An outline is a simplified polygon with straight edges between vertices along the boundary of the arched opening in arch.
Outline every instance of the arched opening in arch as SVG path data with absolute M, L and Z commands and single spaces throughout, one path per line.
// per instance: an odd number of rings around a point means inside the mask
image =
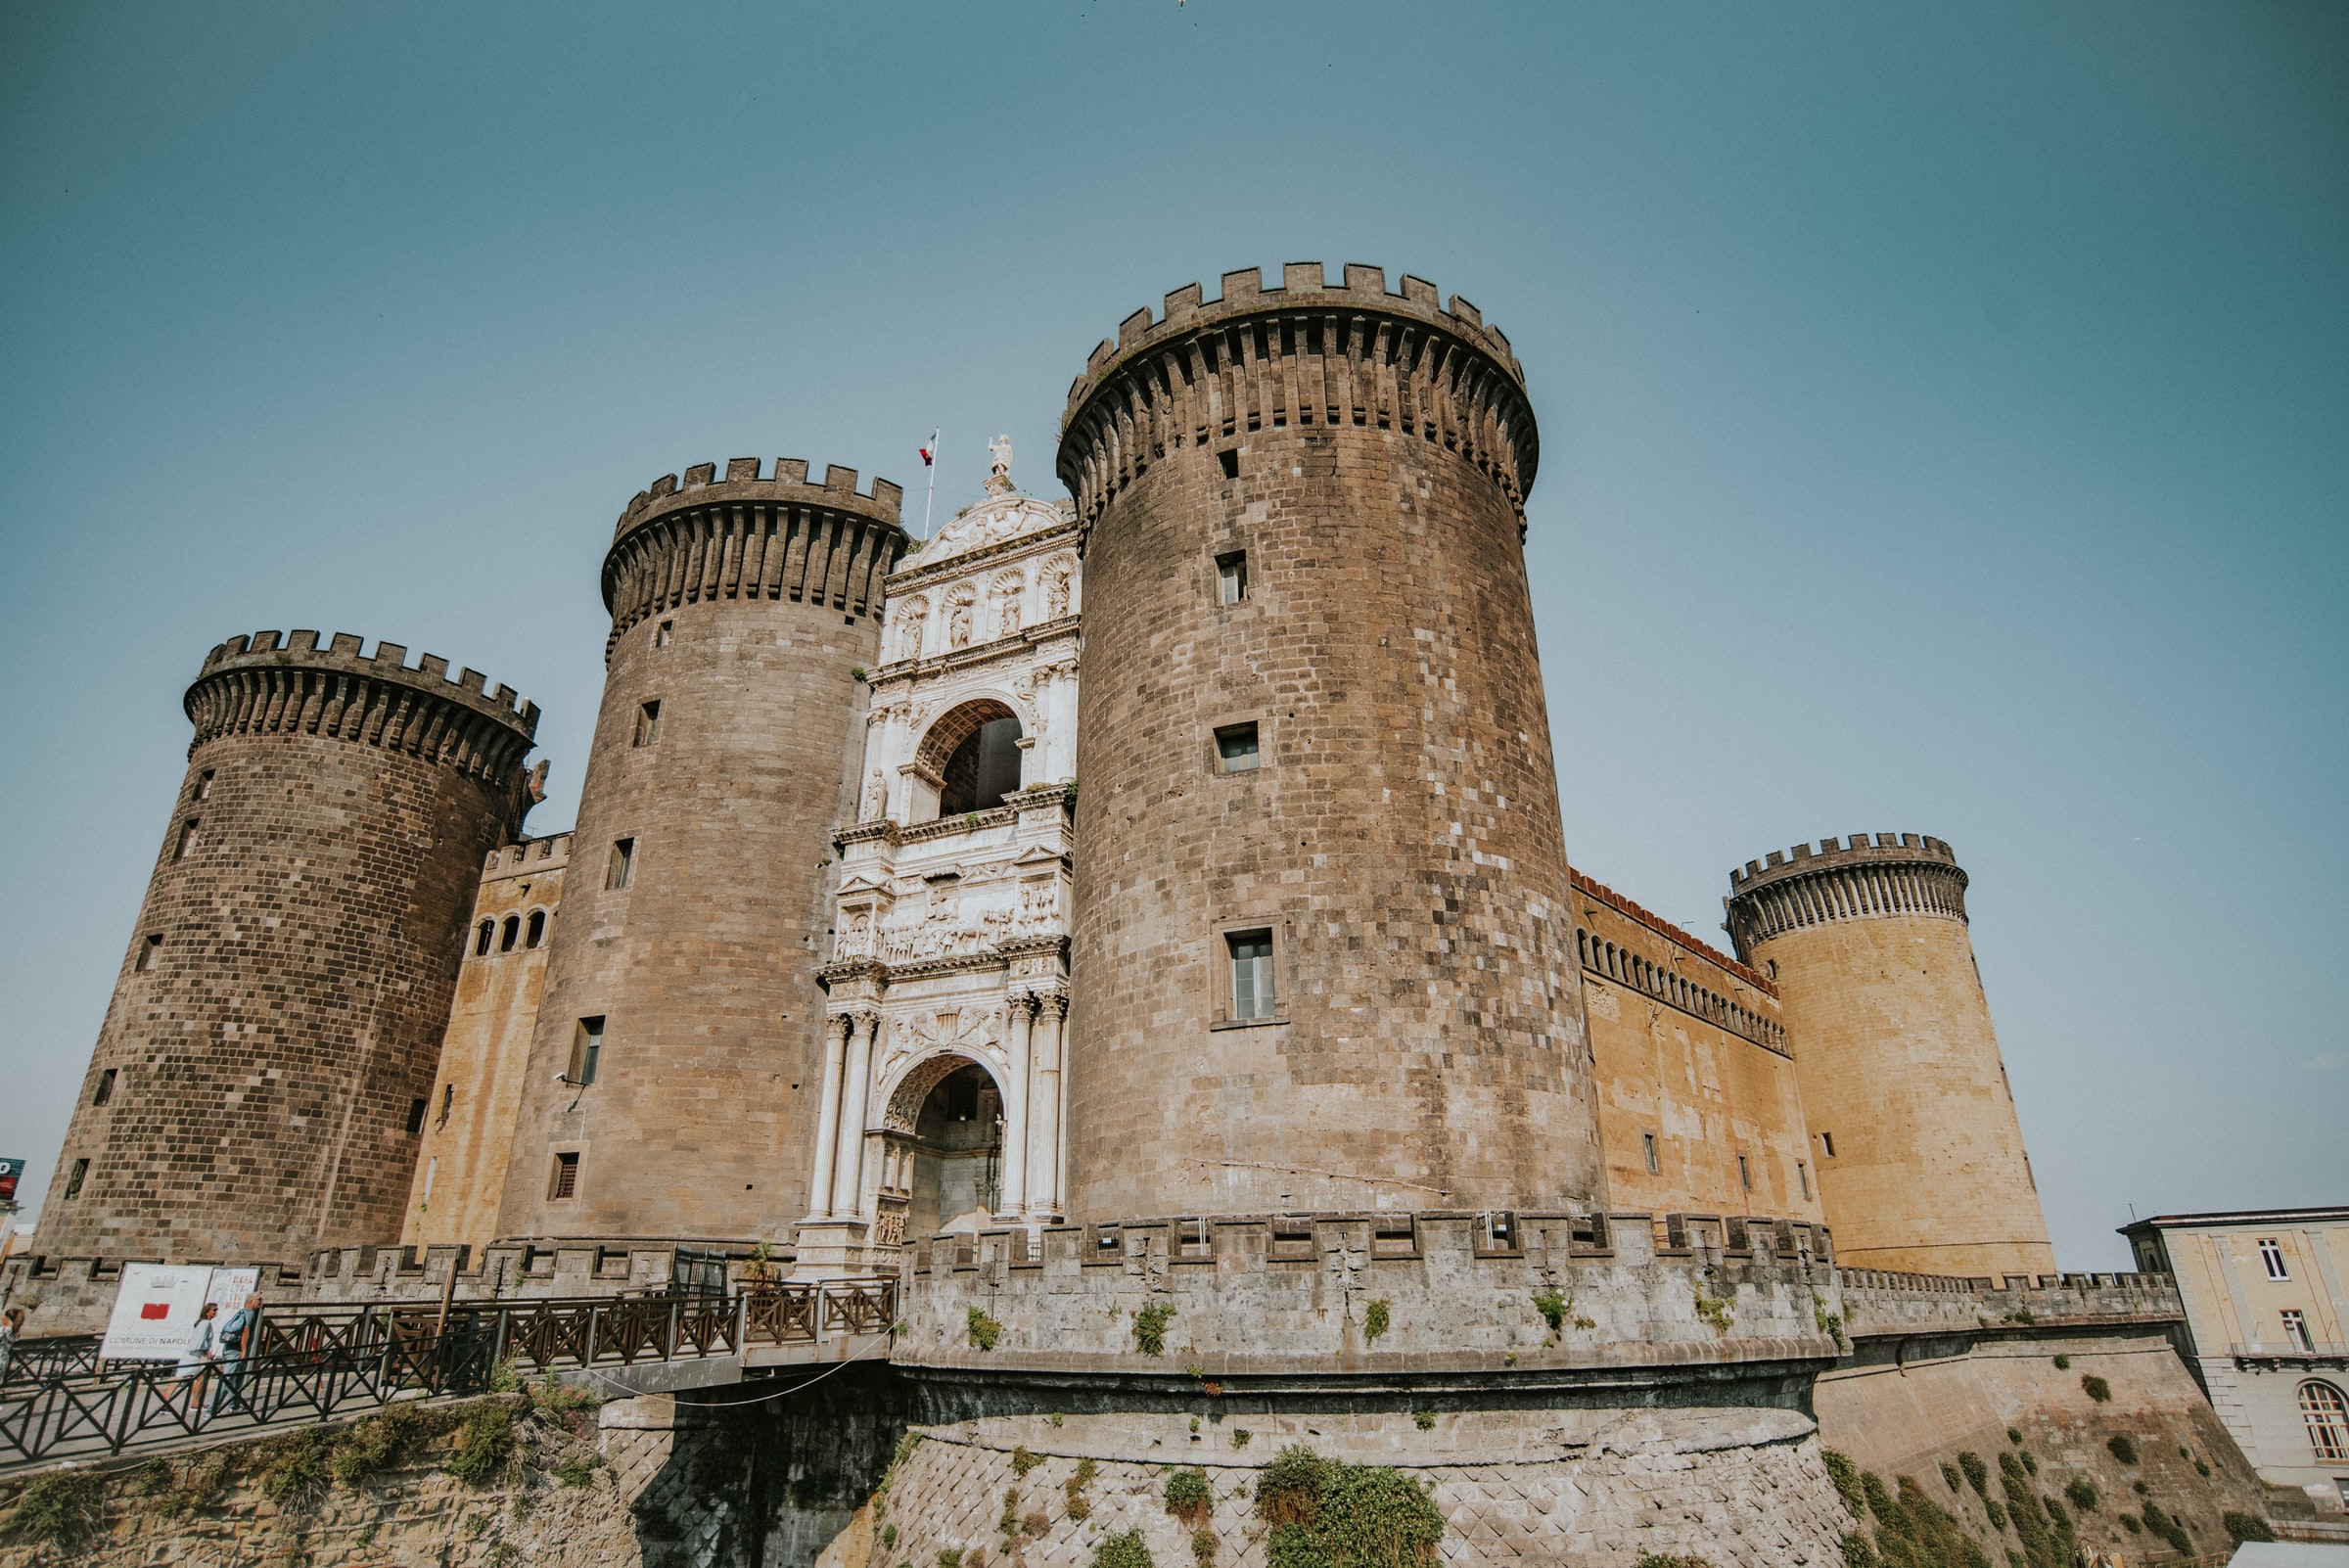
M 495 919 L 483 919 L 478 928 L 477 936 L 476 956 L 486 955 L 490 952 L 495 933 Z
M 979 699 L 960 705 L 944 715 L 930 728 L 917 752 L 918 770 L 938 788 L 938 818 L 946 818 L 998 807 L 1006 795 L 1021 788 L 1022 726 L 1010 708 L 996 699 Z
M 885 1119 L 886 1151 L 882 1186 L 904 1194 L 907 1236 L 928 1236 L 946 1229 L 980 1229 L 990 1224 L 1000 1200 L 1001 1155 L 1005 1130 L 1000 1090 L 985 1066 L 967 1057 L 945 1054 L 916 1066 L 894 1092 Z
M 543 944 L 548 913 L 542 909 L 532 911 L 529 918 L 526 941 L 526 946 L 530 948 L 537 948 Z
M 515 946 L 521 931 L 521 921 L 519 916 L 508 916 L 503 924 L 499 946 L 500 953 L 511 951 Z
M 2320 1461 L 2334 1462 L 2349 1458 L 2349 1399 L 2329 1383 L 2312 1379 L 2302 1384 L 2298 1392 L 2301 1410 L 2314 1453 Z

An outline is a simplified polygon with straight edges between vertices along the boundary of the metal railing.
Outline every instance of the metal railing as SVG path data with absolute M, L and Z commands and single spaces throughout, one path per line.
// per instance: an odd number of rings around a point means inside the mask
M 100 1361 L 95 1340 L 76 1335 L 73 1344 L 26 1341 L 0 1385 L 0 1471 L 50 1459 L 110 1455 L 209 1434 L 340 1416 L 399 1399 L 480 1394 L 488 1390 L 500 1361 L 525 1374 L 739 1355 L 754 1348 L 813 1346 L 829 1336 L 884 1334 L 894 1326 L 898 1287 L 894 1279 L 783 1285 L 723 1297 L 585 1298 L 269 1310 L 261 1319 L 255 1353 L 185 1377 L 171 1363 Z
M 2309 1360 L 2349 1358 L 2349 1346 L 2313 1342 L 2305 1345 L 2291 1344 L 2230 1344 L 2229 1356 L 2239 1359 L 2286 1360 L 2301 1359 Z

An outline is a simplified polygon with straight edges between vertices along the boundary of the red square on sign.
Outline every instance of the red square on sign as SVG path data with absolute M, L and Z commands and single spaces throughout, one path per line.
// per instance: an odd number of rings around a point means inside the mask
M 142 1320 L 155 1320 L 165 1319 L 169 1314 L 169 1303 L 151 1302 L 142 1305 L 140 1314 Z

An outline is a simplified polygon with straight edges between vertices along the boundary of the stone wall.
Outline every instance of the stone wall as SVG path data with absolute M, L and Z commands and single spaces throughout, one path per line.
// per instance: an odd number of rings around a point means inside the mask
M 1225 1568 L 1257 1568 L 1266 1561 L 1266 1527 L 1253 1513 L 1252 1491 L 1262 1467 L 1292 1444 L 1355 1464 L 1393 1466 L 1429 1488 L 1447 1526 L 1437 1553 L 1446 1562 L 1558 1562 L 1629 1568 L 1644 1553 L 1700 1554 L 1720 1568 L 1837 1564 L 1837 1540 L 1852 1524 L 1825 1472 L 1810 1419 L 1778 1409 L 1470 1411 L 1363 1414 L 1301 1412 L 993 1417 L 930 1428 L 896 1469 L 887 1491 L 820 1560 L 829 1568 L 931 1564 L 957 1550 L 964 1568 L 989 1560 L 1082 1568 L 1107 1537 L 1138 1529 L 1160 1568 L 1204 1561 Z M 1214 1492 L 1207 1555 L 1163 1501 L 1172 1469 L 1199 1465 Z

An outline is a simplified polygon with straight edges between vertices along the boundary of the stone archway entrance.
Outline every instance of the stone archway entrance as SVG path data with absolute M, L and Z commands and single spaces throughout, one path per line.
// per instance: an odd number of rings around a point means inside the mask
M 906 1193 L 905 1236 L 929 1236 L 946 1228 L 977 1229 L 990 1224 L 1000 1200 L 1001 1159 L 1004 1123 L 1001 1093 L 988 1068 L 966 1057 L 945 1054 L 913 1069 L 891 1099 L 884 1131 L 890 1145 L 887 1184 Z

